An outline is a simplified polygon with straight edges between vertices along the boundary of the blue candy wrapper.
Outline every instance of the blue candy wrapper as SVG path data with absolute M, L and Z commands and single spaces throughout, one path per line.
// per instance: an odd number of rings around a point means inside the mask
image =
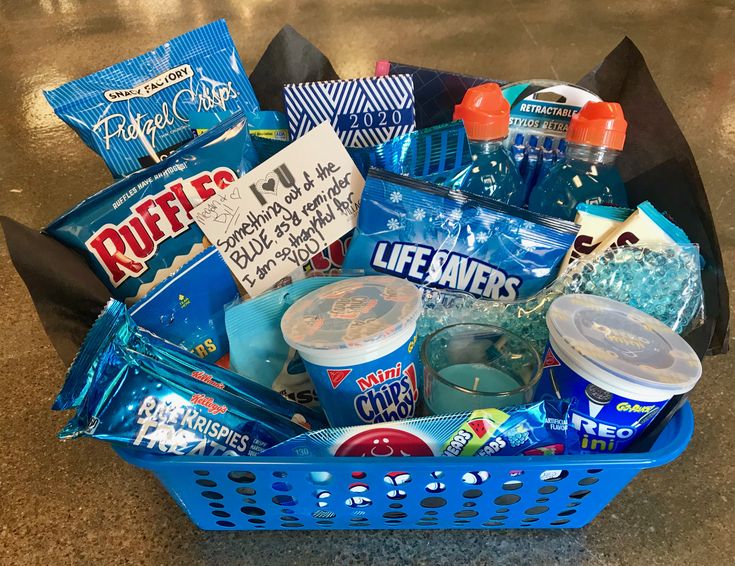
M 283 92 L 285 106 L 292 140 L 298 138 L 325 121 L 329 122 L 346 147 L 370 147 L 411 131 L 415 128 L 413 82 L 410 75 L 397 75 L 386 77 L 375 77 L 285 85 Z
M 246 119 L 242 114 L 236 114 L 182 147 L 165 161 L 118 181 L 106 189 L 88 198 L 52 222 L 44 232 L 81 253 L 115 298 L 122 300 L 140 298 L 206 247 L 203 234 L 189 213 L 195 206 L 215 195 L 254 166 L 247 156 L 251 148 Z
M 212 391 L 237 399 L 241 403 L 258 408 L 287 421 L 293 420 L 312 430 L 326 426 L 326 420 L 318 412 L 291 402 L 272 390 L 234 373 L 204 361 L 184 350 L 138 327 L 131 318 L 123 304 L 114 300 L 109 303 L 88 334 L 80 351 L 68 371 L 66 381 L 52 408 L 56 410 L 87 406 L 87 414 L 94 415 L 98 395 L 107 394 L 99 387 L 106 382 L 111 388 L 116 382 L 111 381 L 115 372 L 127 375 L 131 369 L 140 369 L 146 381 L 136 382 L 135 371 L 125 383 L 139 383 L 128 391 L 132 396 L 137 388 L 144 387 L 150 393 L 159 391 L 152 385 L 158 377 L 168 379 L 164 386 L 183 388 L 212 397 Z M 104 402 L 124 407 L 134 401 L 126 399 L 127 394 L 117 393 L 114 398 Z M 162 389 L 160 395 L 165 400 L 166 390 Z M 230 405 L 234 402 L 228 399 Z
M 194 113 L 231 113 L 239 110 L 252 112 L 258 110 L 258 103 L 224 20 L 219 20 L 175 38 L 150 52 L 112 66 L 44 93 L 47 100 L 59 117 L 76 131 L 85 143 L 105 160 L 114 177 L 118 178 L 159 162 L 194 136 L 189 121 Z
M 88 390 L 75 415 L 58 435 L 63 439 L 87 436 L 160 454 L 172 455 L 227 456 L 255 456 L 264 450 L 304 431 L 297 413 L 292 421 L 225 390 L 220 382 L 211 377 L 195 376 L 114 343 L 101 353 Z
M 376 457 L 405 456 L 488 456 L 555 455 L 563 454 L 567 449 L 567 419 L 568 403 L 561 401 L 545 401 L 534 404 L 500 409 L 484 409 L 448 415 L 439 415 L 378 424 L 325 429 L 300 435 L 263 452 L 262 456 L 287 456 L 310 457 L 343 456 Z
M 232 370 L 255 380 L 265 387 L 273 389 L 288 398 L 300 404 L 317 408 L 319 404 L 314 386 L 298 353 L 286 343 L 281 332 L 281 319 L 291 305 L 306 294 L 325 285 L 345 279 L 345 277 L 332 276 L 330 277 L 310 277 L 279 288 L 232 306 L 225 311 L 225 320 L 227 335 L 231 347 L 230 364 Z
M 384 273 L 407 279 L 417 284 L 466 292 L 478 297 L 508 301 L 532 296 L 554 279 L 560 263 L 573 241 L 578 229 L 576 224 L 533 213 L 478 196 L 448 190 L 439 186 L 376 169 L 370 169 L 363 192 L 357 226 L 343 265 L 344 269 L 363 269 L 368 273 Z
M 227 266 L 216 248 L 210 246 L 130 308 L 130 315 L 137 324 L 160 337 L 184 348 L 209 362 L 215 362 L 230 352 L 225 325 L 225 306 L 240 298 L 238 288 Z

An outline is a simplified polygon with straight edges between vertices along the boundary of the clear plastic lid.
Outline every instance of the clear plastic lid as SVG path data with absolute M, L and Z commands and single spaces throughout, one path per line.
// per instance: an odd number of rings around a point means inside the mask
M 602 387 L 621 388 L 628 390 L 646 388 L 674 394 L 684 393 L 692 389 L 701 375 L 701 363 L 693 349 L 675 332 L 654 318 L 630 306 L 607 298 L 590 295 L 573 294 L 560 297 L 552 303 L 546 318 L 550 334 L 557 348 L 570 359 L 570 363 L 580 362 L 596 371 L 590 377 Z
M 389 276 L 367 276 L 346 279 L 323 287 L 304 296 L 288 309 L 282 319 L 281 326 L 285 341 L 296 350 L 336 350 L 366 346 L 388 339 L 415 324 L 421 309 L 421 291 L 409 281 Z

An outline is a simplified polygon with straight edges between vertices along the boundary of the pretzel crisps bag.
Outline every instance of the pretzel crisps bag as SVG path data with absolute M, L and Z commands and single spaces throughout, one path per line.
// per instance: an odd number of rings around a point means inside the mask
M 218 114 L 226 116 L 238 111 L 253 112 L 258 110 L 259 105 L 224 20 L 219 20 L 177 37 L 149 52 L 48 91 L 44 95 L 56 114 L 78 133 L 86 145 L 102 157 L 116 179 L 161 161 L 194 136 L 190 119 L 201 119 L 203 114 Z
M 215 195 L 253 167 L 247 156 L 252 148 L 246 118 L 241 114 L 236 114 L 190 142 L 164 161 L 118 181 L 106 189 L 88 198 L 55 220 L 43 230 L 49 235 L 82 254 L 115 298 L 119 300 L 137 300 L 205 248 L 204 235 L 189 214 L 195 206 Z

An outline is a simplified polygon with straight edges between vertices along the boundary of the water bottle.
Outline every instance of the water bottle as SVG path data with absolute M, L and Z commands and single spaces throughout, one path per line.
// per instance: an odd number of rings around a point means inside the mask
M 627 124 L 620 104 L 605 102 L 588 102 L 581 110 L 573 115 L 566 136 L 566 148 L 564 157 L 552 167 L 545 179 L 531 191 L 529 198 L 529 210 L 568 220 L 574 220 L 578 203 L 605 204 L 628 207 L 626 190 L 614 162 L 624 145 Z
M 463 181 L 460 190 L 489 198 L 520 207 L 524 205 L 526 197 L 526 190 L 516 166 L 503 145 L 509 131 L 510 105 L 503 96 L 500 87 L 494 83 L 487 83 L 467 90 L 460 105 L 455 106 L 454 120 L 463 120 L 472 153 L 472 162 L 468 174 Z

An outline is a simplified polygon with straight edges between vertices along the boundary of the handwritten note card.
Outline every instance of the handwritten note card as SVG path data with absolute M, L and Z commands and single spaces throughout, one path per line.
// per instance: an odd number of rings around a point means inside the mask
M 364 180 L 337 135 L 328 123 L 323 123 L 236 181 L 219 194 L 193 209 L 193 217 L 208 239 L 216 246 L 231 270 L 252 297 L 261 293 L 292 272 L 354 227 Z

